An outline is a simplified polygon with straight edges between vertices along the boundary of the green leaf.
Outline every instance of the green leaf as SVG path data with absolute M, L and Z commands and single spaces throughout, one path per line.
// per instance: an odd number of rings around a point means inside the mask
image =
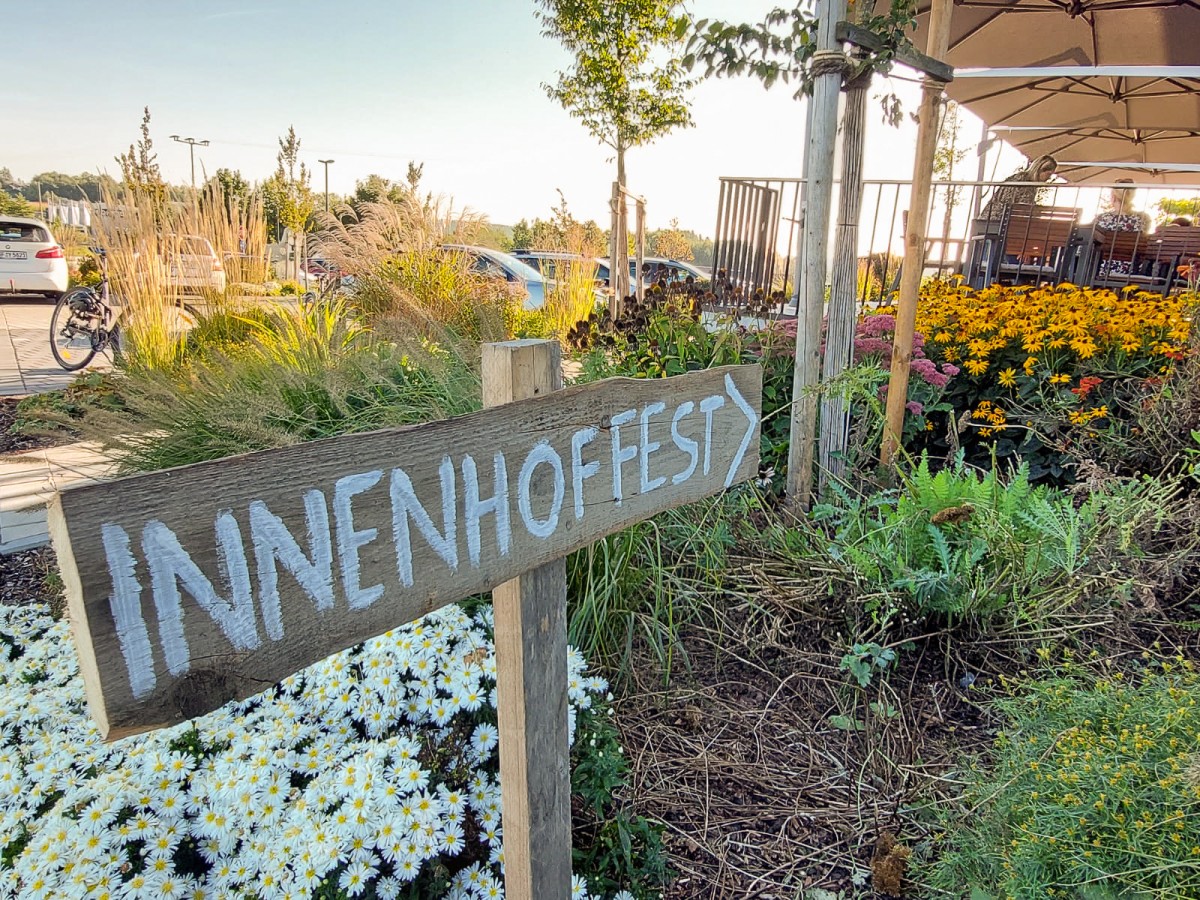
M 861 731 L 865 730 L 865 723 L 861 720 L 856 719 L 842 715 L 831 715 L 829 719 L 830 724 L 841 730 L 850 731 Z

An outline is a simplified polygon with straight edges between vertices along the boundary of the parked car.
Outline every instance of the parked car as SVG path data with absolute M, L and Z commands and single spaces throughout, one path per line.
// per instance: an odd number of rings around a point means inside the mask
M 32 218 L 0 216 L 0 291 L 39 293 L 56 300 L 67 290 L 69 278 L 67 263 L 63 250 L 44 221 Z
M 525 294 L 524 307 L 529 310 L 541 309 L 545 302 L 545 278 L 538 270 L 509 254 L 489 248 L 465 245 L 443 245 L 443 249 L 464 254 L 471 260 L 471 269 L 480 274 L 501 279 L 522 289 Z
M 648 285 L 664 279 L 667 283 L 679 283 L 691 278 L 695 281 L 707 281 L 711 279 L 711 275 L 693 264 L 687 262 L 658 257 L 644 257 L 643 262 L 643 278 Z M 631 278 L 635 276 L 636 261 L 630 259 Z
M 172 235 L 166 240 L 167 247 L 173 255 L 169 262 L 168 278 L 185 294 L 200 294 L 210 292 L 222 294 L 226 291 L 227 279 L 221 258 L 207 239 L 197 235 Z
M 683 283 L 690 277 L 697 282 L 711 280 L 711 272 L 688 262 L 659 257 L 643 257 L 643 279 L 648 286 L 662 279 L 670 283 Z M 606 287 L 610 286 L 610 275 L 608 259 L 600 259 L 596 277 Z M 636 278 L 637 259 L 630 258 L 629 263 L 630 279 Z
M 546 280 L 553 281 L 560 277 L 561 270 L 568 264 L 576 265 L 590 261 L 596 268 L 596 281 L 608 282 L 608 265 L 606 260 L 596 257 L 588 257 L 564 251 L 553 251 L 521 249 L 512 251 L 512 256 L 538 270 Z

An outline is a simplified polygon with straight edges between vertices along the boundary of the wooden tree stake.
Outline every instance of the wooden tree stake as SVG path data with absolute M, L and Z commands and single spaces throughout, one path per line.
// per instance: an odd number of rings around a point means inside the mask
M 884 434 L 881 450 L 881 461 L 885 466 L 892 463 L 902 439 L 920 283 L 924 266 L 924 255 L 938 127 L 938 116 L 944 82 L 925 76 L 919 115 L 917 144 L 904 257 L 897 308 Z M 949 41 L 952 0 L 932 0 L 927 55 L 939 60 L 946 55 Z
M 566 558 L 539 567 L 497 587 L 493 593 L 497 666 L 500 771 L 503 809 L 503 845 L 505 861 L 505 896 L 513 900 L 568 900 L 571 888 L 571 843 L 566 630 Z M 482 362 L 484 406 L 493 406 L 543 395 L 562 388 L 560 349 L 557 341 L 516 341 L 484 345 Z
M 839 95 L 847 62 L 836 36 L 836 24 L 846 16 L 847 0 L 820 0 L 818 7 L 819 23 L 814 67 L 817 71 L 811 103 L 812 112 L 806 159 L 806 208 L 804 218 L 804 264 L 798 314 L 787 486 L 788 499 L 802 508 L 807 508 L 812 495 L 814 450 L 818 404 L 816 393 L 821 364 L 820 335 L 824 311 L 829 228 L 832 199 Z
M 843 123 L 842 154 L 842 179 L 834 253 L 822 380 L 827 384 L 838 377 L 853 362 L 853 346 L 857 315 L 858 225 L 862 200 L 862 180 L 867 92 L 871 76 L 867 74 L 857 78 L 847 87 Z M 835 392 L 826 392 L 821 401 L 819 449 L 819 493 L 824 496 L 829 479 L 840 480 L 844 477 L 845 457 L 849 442 L 849 408 L 843 396 Z

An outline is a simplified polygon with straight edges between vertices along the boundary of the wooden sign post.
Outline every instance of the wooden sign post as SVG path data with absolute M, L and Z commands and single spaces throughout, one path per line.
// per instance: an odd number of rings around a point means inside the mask
M 571 847 L 567 661 L 566 561 L 562 556 L 493 589 L 497 678 L 498 722 L 506 896 L 527 898 L 571 896 Z M 518 341 L 484 346 L 482 362 L 484 405 L 490 407 L 543 395 L 562 389 L 560 347 L 556 341 Z
M 319 660 L 462 598 L 493 589 L 507 897 L 519 900 L 570 896 L 569 786 L 567 749 L 565 555 L 599 538 L 664 510 L 709 496 L 758 474 L 762 368 L 756 365 L 711 369 L 663 380 L 612 379 L 562 390 L 557 348 L 553 343 L 520 341 L 484 347 L 485 410 L 416 426 L 345 436 L 65 490 L 51 502 L 50 522 L 90 709 L 106 740 L 179 723 L 255 693 Z

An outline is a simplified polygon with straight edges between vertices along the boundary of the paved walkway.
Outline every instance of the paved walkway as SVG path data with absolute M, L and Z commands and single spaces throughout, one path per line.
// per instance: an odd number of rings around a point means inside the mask
M 63 370 L 54 359 L 49 342 L 49 325 L 54 306 L 52 301 L 23 298 L 9 299 L 0 293 L 0 396 L 21 395 L 65 388 L 77 374 Z M 111 363 L 106 354 L 99 354 L 93 364 L 92 368 L 108 368 Z
M 102 453 L 98 445 L 91 443 L 78 443 L 58 447 L 0 456 L 0 555 L 48 544 L 46 504 L 56 491 L 68 485 L 93 482 L 112 477 L 114 462 Z
M 55 491 L 69 484 L 97 480 L 110 474 L 114 463 L 100 453 L 97 445 L 82 443 L 0 456 L 0 555 L 48 544 L 46 504 Z M 49 326 L 54 303 L 50 301 L 0 295 L 0 396 L 18 396 L 64 388 L 79 374 L 63 370 L 54 359 L 49 344 Z M 102 353 L 94 362 L 94 368 L 107 368 L 111 362 Z

